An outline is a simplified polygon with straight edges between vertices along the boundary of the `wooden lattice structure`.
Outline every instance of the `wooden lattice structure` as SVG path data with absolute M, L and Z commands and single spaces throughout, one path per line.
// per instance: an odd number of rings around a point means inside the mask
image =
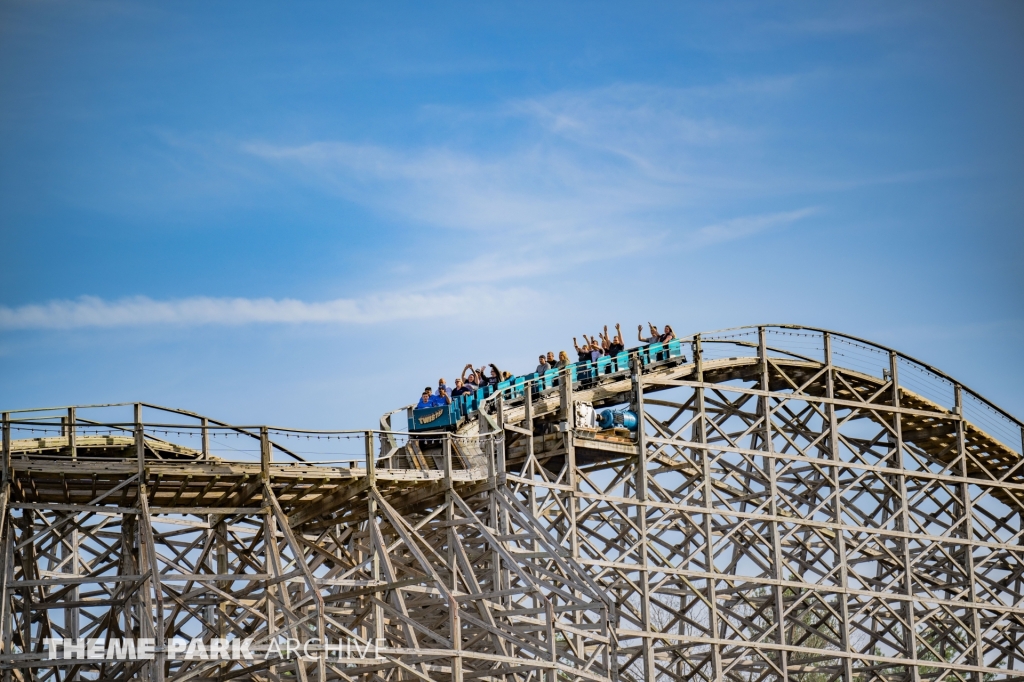
M 531 385 L 493 396 L 449 434 L 407 434 L 387 415 L 375 431 L 315 431 L 224 424 L 199 415 L 142 404 L 3 413 L 3 478 L 0 493 L 0 671 L 6 680 L 630 680 L 1024 680 L 1024 465 L 1021 423 L 946 375 L 895 351 L 840 334 L 792 326 L 764 326 L 688 336 L 683 357 L 632 351 L 628 367 L 536 392 Z M 50 660 L 45 641 L 54 638 L 153 638 L 157 649 L 153 660 Z M 183 660 L 168 650 L 174 638 L 251 638 L 256 660 Z M 634 411 L 641 428 L 597 431 L 576 419 L 579 405 Z M 324 652 L 324 641 L 380 642 L 378 658 Z M 261 656 L 287 637 L 306 647 L 304 659 Z

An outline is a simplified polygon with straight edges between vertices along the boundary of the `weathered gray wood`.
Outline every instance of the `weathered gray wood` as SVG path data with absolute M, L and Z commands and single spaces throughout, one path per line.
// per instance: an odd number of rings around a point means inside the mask
M 885 669 L 912 680 L 955 675 L 976 681 L 1024 670 L 1024 578 L 1014 568 L 1024 534 L 1024 468 L 1019 450 L 1021 423 L 931 367 L 861 340 L 817 330 L 764 326 L 690 337 L 692 360 L 634 355 L 633 371 L 600 376 L 592 387 L 562 381 L 557 391 L 493 398 L 460 425 L 457 451 L 448 438 L 424 440 L 421 460 L 391 432 L 344 432 L 362 438 L 366 457 L 359 467 L 274 462 L 270 427 L 232 426 L 179 410 L 192 424 L 159 423 L 158 406 L 130 405 L 131 418 L 105 424 L 85 418 L 87 407 L 60 408 L 46 417 L 4 418 L 4 484 L 0 490 L 0 622 L 5 680 L 41 661 L 38 653 L 18 654 L 22 641 L 38 648 L 46 633 L 166 638 L 180 631 L 265 640 L 277 632 L 311 644 L 313 636 L 382 638 L 392 647 L 380 661 L 239 664 L 173 661 L 104 668 L 103 679 L 157 678 L 166 672 L 177 679 L 321 680 L 330 677 L 397 679 L 618 680 L 886 679 Z M 630 401 L 642 424 L 636 435 L 574 431 L 574 402 L 613 407 Z M 212 428 L 260 444 L 248 462 L 211 458 L 205 436 Z M 204 439 L 195 451 L 156 438 L 177 427 Z M 12 440 L 12 425 L 52 429 L 47 437 Z M 56 680 L 87 676 L 88 669 L 57 662 Z M 987 431 L 992 419 L 1004 419 L 1007 434 Z M 850 368 L 843 353 L 869 358 Z M 374 452 L 378 438 L 395 452 Z

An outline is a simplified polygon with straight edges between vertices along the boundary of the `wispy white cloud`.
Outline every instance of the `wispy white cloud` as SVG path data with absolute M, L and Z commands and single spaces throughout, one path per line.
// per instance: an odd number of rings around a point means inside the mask
M 709 100 L 721 98 L 726 92 L 735 96 L 737 87 L 746 90 L 751 84 L 732 83 L 714 88 L 673 88 L 636 84 L 619 84 L 591 90 L 558 92 L 544 97 L 524 99 L 508 103 L 505 109 L 511 114 L 531 119 L 550 133 L 585 148 L 618 156 L 632 164 L 632 172 L 643 172 L 672 181 L 698 181 L 696 177 L 685 174 L 686 167 L 710 149 L 721 149 L 738 143 L 754 141 L 757 132 L 732 123 L 710 111 Z
M 433 111 L 429 115 L 458 120 L 459 133 L 440 143 L 415 147 L 323 140 L 294 145 L 258 140 L 241 144 L 242 153 L 299 175 L 304 180 L 405 223 L 466 233 L 457 265 L 425 285 L 433 289 L 470 283 L 522 280 L 559 270 L 563 276 L 597 261 L 627 257 L 634 253 L 699 248 L 743 238 L 809 215 L 808 208 L 737 216 L 733 207 L 719 223 L 703 225 L 688 214 L 696 207 L 707 216 L 709 206 L 762 191 L 772 180 L 759 163 L 736 163 L 746 155 L 757 156 L 762 132 L 744 128 L 712 114 L 707 103 L 739 96 L 775 97 L 796 87 L 797 77 L 779 77 L 754 81 L 732 82 L 715 87 L 671 88 L 630 83 L 510 101 L 489 109 L 465 112 Z M 503 127 L 504 135 L 488 135 L 496 127 Z
M 712 242 L 692 213 L 719 214 L 725 224 L 736 217 L 737 202 L 769 197 L 774 212 L 783 197 L 830 189 L 820 176 L 791 175 L 765 155 L 774 135 L 735 111 L 750 109 L 750 102 L 789 96 L 814 74 L 797 74 L 685 88 L 626 83 L 520 99 L 477 110 L 430 110 L 429 116 L 450 121 L 455 129 L 437 142 L 418 146 L 359 143 L 342 140 L 319 140 L 297 145 L 258 139 L 241 144 L 240 151 L 345 198 L 405 223 L 501 237 L 516 250 L 535 238 L 548 247 L 585 244 L 601 237 L 627 238 L 649 243 L 670 234 L 677 243 Z
M 709 94 L 681 89 L 636 85 L 620 85 L 586 91 L 556 93 L 549 96 L 512 101 L 462 119 L 457 133 L 439 143 L 415 147 L 321 140 L 295 145 L 255 139 L 239 146 L 243 153 L 288 170 L 349 200 L 419 225 L 506 235 L 543 235 L 547 243 L 579 243 L 587 237 L 617 233 L 654 233 L 664 228 L 666 215 L 680 216 L 692 203 L 708 200 L 708 192 L 752 188 L 757 182 L 736 175 L 735 166 L 717 168 L 718 158 L 736 156 L 759 135 L 708 114 L 700 104 Z M 457 118 L 454 113 L 434 114 Z
M 399 293 L 375 295 L 357 299 L 338 299 L 320 302 L 309 302 L 293 299 L 195 297 L 162 301 L 140 296 L 109 301 L 96 297 L 84 296 L 74 300 L 59 300 L 13 307 L 0 306 L 0 329 L 13 330 L 134 327 L 158 325 L 182 326 L 268 324 L 370 324 L 394 321 L 479 315 L 480 310 L 525 306 L 536 302 L 539 298 L 533 291 L 523 288 L 503 290 L 476 288 L 458 292 L 433 294 Z
M 244 150 L 267 160 L 292 164 L 312 182 L 325 186 L 348 199 L 415 224 L 485 233 L 544 234 L 550 241 L 571 242 L 586 234 L 598 235 L 613 225 L 636 225 L 643 213 L 679 204 L 679 190 L 617 170 L 607 164 L 587 163 L 555 148 L 535 146 L 501 155 L 468 152 L 442 147 L 406 151 L 370 145 L 356 145 L 340 142 L 318 142 L 293 148 L 260 143 L 245 145 Z
M 740 217 L 719 223 L 705 226 L 693 232 L 687 241 L 686 246 L 692 248 L 702 247 L 743 238 L 774 228 L 785 226 L 810 216 L 818 212 L 818 207 L 807 207 L 792 211 Z

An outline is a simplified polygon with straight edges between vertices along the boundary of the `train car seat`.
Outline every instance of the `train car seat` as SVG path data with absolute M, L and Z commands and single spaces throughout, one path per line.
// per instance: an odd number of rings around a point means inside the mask
M 545 389 L 554 386 L 555 379 L 557 378 L 557 370 L 553 368 L 545 371 L 544 374 L 544 379 Z
M 622 351 L 615 356 L 616 371 L 624 371 L 629 369 L 629 353 L 626 351 Z

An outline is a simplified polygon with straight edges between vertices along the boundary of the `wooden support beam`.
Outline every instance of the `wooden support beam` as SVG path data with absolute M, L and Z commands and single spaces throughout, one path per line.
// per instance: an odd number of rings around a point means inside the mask
M 1024 533 L 1024 464 L 1020 422 L 934 369 L 868 342 L 817 330 L 766 326 L 689 337 L 694 362 L 632 350 L 632 372 L 600 376 L 587 389 L 567 382 L 539 397 L 531 385 L 496 395 L 447 434 L 417 435 L 426 446 L 421 468 L 395 453 L 403 433 L 347 432 L 364 443 L 363 466 L 273 462 L 277 427 L 234 427 L 191 413 L 181 431 L 204 437 L 201 449 L 184 448 L 162 438 L 175 431 L 152 405 L 127 405 L 119 422 L 91 421 L 85 407 L 55 409 L 45 416 L 4 413 L 0 496 L 0 680 L 26 681 L 45 657 L 44 637 L 160 637 L 159 661 L 96 664 L 102 679 L 240 679 L 281 682 L 319 679 L 452 679 L 705 680 L 817 676 L 846 681 L 898 672 L 908 680 L 947 676 L 978 682 L 1024 666 L 1024 581 L 1013 568 Z M 165 649 L 169 637 L 191 635 L 252 637 L 259 647 L 286 635 L 320 652 L 315 638 L 385 640 L 393 646 L 382 658 L 249 664 L 175 661 Z M 630 402 L 641 423 L 635 439 L 575 431 L 574 403 L 581 400 L 608 407 Z M 259 441 L 259 461 L 225 463 L 208 452 L 211 428 Z M 90 663 L 56 661 L 51 679 L 87 678 Z M 49 428 L 46 438 L 21 438 L 15 428 Z M 109 438 L 89 434 L 94 428 L 127 435 Z M 393 444 L 376 453 L 376 439 Z M 861 366 L 843 366 L 857 353 Z

